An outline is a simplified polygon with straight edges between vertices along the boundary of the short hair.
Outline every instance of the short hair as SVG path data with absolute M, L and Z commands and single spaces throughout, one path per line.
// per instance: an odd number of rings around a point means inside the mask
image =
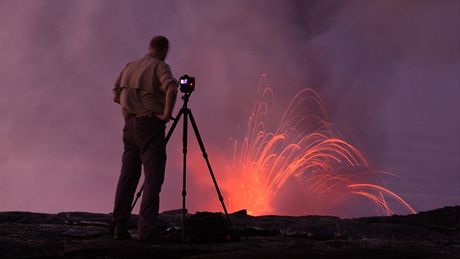
M 169 48 L 169 43 L 168 39 L 164 36 L 158 35 L 160 36 L 155 36 L 151 39 L 150 44 L 150 48 L 161 51 L 167 51 Z

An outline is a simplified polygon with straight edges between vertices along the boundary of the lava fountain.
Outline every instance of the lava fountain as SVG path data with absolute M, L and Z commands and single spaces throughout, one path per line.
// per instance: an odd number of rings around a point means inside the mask
M 266 77 L 262 76 L 259 85 L 259 93 L 248 122 L 246 134 L 240 138 L 231 140 L 233 155 L 232 161 L 221 161 L 226 165 L 225 174 L 219 182 L 224 194 L 229 211 L 246 208 L 251 215 L 276 214 L 324 214 L 345 216 L 356 215 L 357 208 L 373 212 L 369 214 L 385 215 L 415 213 L 415 209 L 397 194 L 386 187 L 383 178 L 384 173 L 374 169 L 360 150 L 343 137 L 344 131 L 339 131 L 340 127 L 328 121 L 325 107 L 317 93 L 312 89 L 304 89 L 295 96 L 284 111 L 279 122 L 274 127 L 270 127 L 271 113 L 274 97 L 273 92 L 266 82 Z

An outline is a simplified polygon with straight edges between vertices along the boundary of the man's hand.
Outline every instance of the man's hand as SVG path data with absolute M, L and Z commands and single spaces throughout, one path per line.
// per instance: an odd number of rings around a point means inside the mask
M 165 122 L 165 123 L 169 122 L 171 118 L 171 114 L 155 114 L 156 117 L 161 120 Z

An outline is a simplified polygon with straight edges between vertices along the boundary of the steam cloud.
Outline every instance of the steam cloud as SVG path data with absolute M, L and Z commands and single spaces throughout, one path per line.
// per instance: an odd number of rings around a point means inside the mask
M 223 151 L 229 150 L 228 139 L 237 133 L 237 125 L 244 127 L 254 99 L 260 74 L 266 73 L 281 108 L 300 88 L 309 87 L 319 90 L 332 120 L 351 132 L 376 168 L 396 173 L 411 183 L 389 182 L 392 189 L 402 194 L 420 210 L 460 203 L 460 101 L 460 3 L 456 1 L 359 1 L 91 1 L 72 1 L 45 0 L 41 1 L 0 1 L 0 79 L 0 210 L 22 210 L 52 212 L 71 210 L 110 212 L 121 161 L 121 130 L 123 122 L 118 107 L 112 102 L 111 89 L 116 76 L 126 63 L 145 54 L 150 37 L 157 34 L 169 36 L 172 47 L 167 61 L 178 78 L 183 72 L 197 77 L 197 89 L 191 99 L 191 105 L 212 161 L 217 164 Z M 168 170 L 162 196 L 161 210 L 180 208 L 180 138 L 178 133 L 169 145 Z M 215 195 L 213 189 L 203 190 L 200 179 L 191 177 L 190 182 L 189 210 L 198 210 Z M 191 147 L 192 158 L 201 159 L 197 147 Z M 418 192 L 429 202 L 421 202 Z M 196 146 L 192 138 L 189 146 Z

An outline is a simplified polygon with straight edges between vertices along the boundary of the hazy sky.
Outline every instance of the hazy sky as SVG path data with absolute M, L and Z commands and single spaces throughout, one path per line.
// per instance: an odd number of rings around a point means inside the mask
M 115 188 L 120 168 L 122 147 L 121 132 L 123 122 L 119 108 L 112 101 L 111 89 L 117 75 L 126 63 L 145 54 L 152 35 L 162 34 L 170 38 L 171 48 L 167 61 L 177 77 L 185 73 L 196 76 L 197 88 L 191 99 L 191 106 L 212 160 L 212 154 L 230 152 L 229 139 L 237 134 L 237 127 L 245 126 L 255 98 L 259 78 L 265 73 L 281 108 L 302 88 L 310 87 L 318 91 L 322 97 L 332 121 L 339 124 L 356 138 L 353 142 L 358 145 L 377 169 L 394 173 L 402 177 L 387 179 L 388 186 L 420 210 L 460 204 L 460 2 L 455 0 L 407 1 L 392 0 L 320 1 L 248 1 L 184 1 L 36 0 L 12 1 L 4 0 L 0 2 L 0 210 L 16 210 L 50 212 L 71 211 L 109 212 L 112 208 Z M 178 133 L 168 147 L 168 170 L 162 194 L 161 210 L 180 208 L 180 177 L 181 141 Z M 202 190 L 198 180 L 190 179 L 190 210 L 197 210 L 212 191 Z M 200 158 L 197 148 L 192 146 L 191 157 Z

